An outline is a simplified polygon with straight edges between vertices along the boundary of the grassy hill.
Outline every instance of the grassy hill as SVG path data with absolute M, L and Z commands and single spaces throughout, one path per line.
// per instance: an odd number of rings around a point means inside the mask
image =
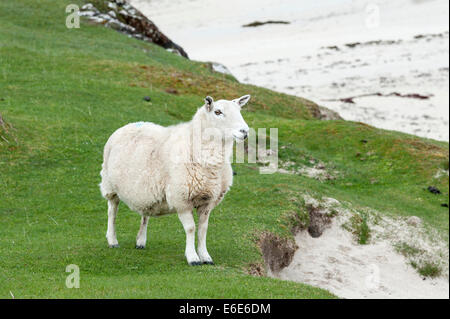
M 304 192 L 350 202 L 356 207 L 370 207 L 391 215 L 416 215 L 448 237 L 448 209 L 440 205 L 448 202 L 448 176 L 434 177 L 440 169 L 448 169 L 449 155 L 448 144 L 374 128 L 361 123 L 316 120 L 317 106 L 303 99 L 236 82 L 230 77 L 212 72 L 208 64 L 189 61 L 154 45 L 129 38 L 110 29 L 85 23 L 78 29 L 67 29 L 65 8 L 68 3 L 83 4 L 77 0 L 2 0 L 0 4 L 0 113 L 4 122 L 0 127 L 0 298 L 57 297 L 189 298 L 329 298 L 334 296 L 324 290 L 305 285 L 248 275 L 249 266 L 263 263 L 255 240 L 263 230 L 292 239 L 287 215 L 302 210 L 298 202 Z M 280 160 L 308 166 L 311 160 L 319 161 L 339 173 L 337 179 L 322 181 L 298 175 L 283 174 L 259 175 L 256 164 L 234 164 L 236 175 L 233 187 L 224 200 L 212 213 L 208 235 L 208 249 L 217 266 L 188 267 L 184 257 L 185 234 L 175 215 L 150 220 L 148 244 L 146 250 L 136 250 L 134 246 L 140 218 L 124 205 L 120 205 L 117 224 L 120 249 L 108 249 L 105 237 L 107 215 L 106 206 L 98 188 L 104 143 L 113 131 L 126 123 L 143 120 L 167 125 L 189 120 L 206 95 L 216 98 L 232 99 L 248 93 L 253 95 L 244 117 L 250 127 L 279 127 Z M 66 289 L 66 267 L 69 263 L 79 265 L 81 273 L 81 289 Z M 431 185 L 438 187 L 444 195 L 433 195 L 425 189 Z M 151 103 L 143 101 L 143 96 L 151 96 Z

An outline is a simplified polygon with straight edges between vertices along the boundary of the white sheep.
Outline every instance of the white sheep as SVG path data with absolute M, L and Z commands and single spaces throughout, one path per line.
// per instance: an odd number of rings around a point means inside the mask
M 242 106 L 248 102 L 250 94 L 231 101 L 221 100 L 214 102 L 211 97 L 205 97 L 205 105 L 199 108 L 191 121 L 167 127 L 147 122 L 131 123 L 115 131 L 108 140 L 104 149 L 104 161 L 102 165 L 100 187 L 102 195 L 108 202 L 108 224 L 106 237 L 110 247 L 118 247 L 115 224 L 119 201 L 125 202 L 131 210 L 138 212 L 141 216 L 141 225 L 137 237 L 136 248 L 140 249 L 145 248 L 147 236 L 147 226 L 149 218 L 177 212 L 186 234 L 186 246 L 185 255 L 189 265 L 214 264 L 206 248 L 206 237 L 209 216 L 212 209 L 219 204 L 231 185 L 233 176 L 230 160 L 233 147 L 233 140 L 242 141 L 247 137 L 249 129 L 240 112 Z M 193 213 L 195 207 L 199 216 L 197 252 L 195 248 L 195 225 Z

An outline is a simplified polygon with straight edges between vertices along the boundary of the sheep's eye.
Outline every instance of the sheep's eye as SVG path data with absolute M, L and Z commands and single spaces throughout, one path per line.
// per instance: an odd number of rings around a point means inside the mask
M 223 114 L 222 111 L 218 110 L 216 110 L 215 113 L 218 117 L 220 115 Z

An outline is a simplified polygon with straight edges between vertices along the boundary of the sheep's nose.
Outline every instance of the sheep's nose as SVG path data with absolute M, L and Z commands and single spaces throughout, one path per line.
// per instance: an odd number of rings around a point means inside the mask
M 248 130 L 244 129 L 241 129 L 240 132 L 244 134 L 244 139 L 246 139 L 248 135 Z

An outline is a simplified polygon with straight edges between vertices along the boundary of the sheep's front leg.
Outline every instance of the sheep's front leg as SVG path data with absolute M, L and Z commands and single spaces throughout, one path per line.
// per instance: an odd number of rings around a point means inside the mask
M 209 264 L 213 265 L 214 263 L 207 250 L 206 241 L 208 223 L 210 212 L 209 210 L 201 210 L 200 212 L 199 210 L 198 241 L 198 249 L 197 249 L 201 262 L 205 264 Z
M 149 216 L 142 216 L 141 221 L 140 229 L 137 236 L 136 243 L 136 248 L 139 249 L 144 249 L 146 245 L 147 237 L 147 228 Z
M 185 255 L 190 266 L 191 265 L 201 265 L 200 258 L 199 258 L 195 249 L 195 224 L 192 211 L 186 211 L 177 214 L 184 228 L 186 235 L 186 244 Z
M 110 248 L 115 248 L 119 247 L 119 246 L 116 235 L 115 222 L 117 214 L 119 202 L 119 198 L 116 196 L 108 200 L 108 223 L 106 237 Z

